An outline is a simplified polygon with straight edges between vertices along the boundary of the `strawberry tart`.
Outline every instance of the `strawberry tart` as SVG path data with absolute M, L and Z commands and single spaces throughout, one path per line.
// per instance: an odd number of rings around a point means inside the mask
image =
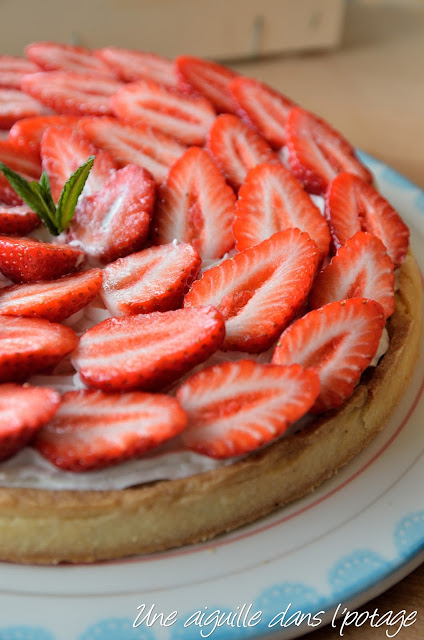
M 30 563 L 90 562 L 152 552 L 203 541 L 253 521 L 313 490 L 357 454 L 382 428 L 402 396 L 413 371 L 421 333 L 421 286 L 418 270 L 409 248 L 409 230 L 398 213 L 374 186 L 372 176 L 340 133 L 272 88 L 215 63 L 188 56 L 169 61 L 156 55 L 110 47 L 94 51 L 47 42 L 29 44 L 24 58 L 0 57 L 0 290 L 0 560 Z

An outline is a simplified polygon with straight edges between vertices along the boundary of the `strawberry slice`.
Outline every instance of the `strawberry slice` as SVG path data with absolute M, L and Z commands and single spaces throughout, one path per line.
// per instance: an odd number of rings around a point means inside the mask
M 42 168 L 48 173 L 53 198 L 57 202 L 63 187 L 69 177 L 73 173 L 92 155 L 96 157 L 82 193 L 82 197 L 94 194 L 100 190 L 118 167 L 112 157 L 107 151 L 99 151 L 84 134 L 74 130 L 72 126 L 62 126 L 60 127 L 49 127 L 45 132 L 42 139 L 40 149 L 42 161 Z
M 76 348 L 79 339 L 73 330 L 60 324 L 52 323 L 44 319 L 4 316 L 0 316 L 0 382 L 23 381 L 31 375 L 52 369 L 68 354 Z
M 112 316 L 118 316 L 176 309 L 182 305 L 183 298 L 197 275 L 201 265 L 201 258 L 192 246 L 188 244 L 162 244 L 164 245 L 149 248 L 120 259 L 108 265 L 103 271 L 103 286 L 100 294 L 106 307 L 110 312 Z
M 88 255 L 102 262 L 107 263 L 141 249 L 147 238 L 149 230 L 149 225 L 154 204 L 155 192 L 155 184 L 153 179 L 147 171 L 140 167 L 132 165 L 128 165 L 114 173 L 104 185 L 102 189 L 95 194 L 84 198 L 77 206 L 74 218 L 68 230 L 67 239 L 75 246 L 81 247 Z
M 195 281 L 184 302 L 185 307 L 195 307 L 200 305 L 211 304 L 221 312 L 226 322 L 226 337 L 223 349 L 231 349 L 254 353 L 267 350 L 278 337 L 281 332 L 293 319 L 306 301 L 319 261 L 319 253 L 316 245 L 307 234 L 297 229 L 290 229 L 276 233 L 266 240 L 205 271 L 200 280 Z
M 40 158 L 37 153 L 21 148 L 9 140 L 0 140 L 0 161 L 29 181 L 40 178 L 41 172 L 41 167 Z M 22 200 L 10 185 L 4 176 L 0 171 L 0 201 L 8 205 L 14 206 L 23 204 Z
M 47 387 L 40 387 L 22 386 L 11 384 L 0 384 L 0 462 L 12 456 L 29 443 L 33 438 L 39 429 L 53 417 L 60 403 L 60 395 L 54 390 Z
M 120 79 L 126 82 L 133 82 L 139 80 L 151 80 L 166 87 L 177 88 L 178 82 L 178 78 L 172 61 L 159 55 L 122 48 L 114 47 L 107 47 L 94 51 L 94 54 L 111 68 Z
M 287 143 L 289 154 L 289 160 L 293 174 L 305 187 L 309 192 L 317 194 L 324 194 L 332 180 L 343 171 L 348 171 L 368 182 L 372 182 L 372 175 L 368 170 L 358 159 L 355 154 L 355 150 L 343 136 L 322 119 L 296 106 L 289 114 L 286 124 Z
M 11 280 L 16 283 L 33 282 L 40 280 L 53 280 L 80 268 L 84 260 L 84 253 L 78 249 L 58 244 L 43 243 L 27 237 L 20 238 L 0 236 L 0 271 Z
M 247 125 L 234 115 L 224 114 L 217 117 L 210 130 L 208 138 L 207 146 L 223 172 L 226 179 L 237 190 L 245 179 L 248 171 L 256 165 L 264 163 L 280 163 L 278 156 L 274 153 L 268 143 Z
M 252 78 L 236 77 L 229 85 L 230 92 L 237 106 L 237 114 L 250 125 L 275 149 L 279 149 L 287 143 L 287 139 L 285 127 L 287 118 L 290 111 L 295 105 L 290 99 L 263 83 Z
M 328 225 L 318 209 L 293 175 L 282 165 L 261 164 L 255 167 L 248 172 L 246 179 L 239 191 L 235 214 L 236 214 L 233 230 L 236 241 L 236 246 L 239 251 L 259 243 L 279 231 L 296 227 L 307 232 L 317 245 L 322 259 L 328 254 L 330 242 L 330 234 Z
M 203 259 L 218 259 L 234 246 L 232 227 L 234 218 L 235 196 L 233 190 L 227 184 L 217 165 L 206 150 L 192 146 L 172 167 L 166 182 L 159 191 L 155 220 L 154 236 L 156 244 L 170 243 L 175 239 L 192 244 Z
M 45 115 L 51 113 L 41 101 L 17 89 L 5 88 L 0 88 L 0 129 L 9 129 L 14 123 L 23 118 Z M 26 78 L 30 76 L 22 76 Z
M 173 89 L 167 88 L 154 82 L 145 80 L 139 81 L 122 87 L 111 99 L 112 108 L 118 118 L 135 125 L 148 125 L 176 138 L 187 145 L 203 145 L 206 135 L 215 117 L 215 112 L 212 106 L 205 98 L 198 96 L 191 96 Z
M 362 180 L 357 176 L 345 172 L 336 177 L 331 184 L 326 197 L 325 213 L 329 223 L 334 245 L 337 248 L 346 243 L 359 230 L 370 232 L 377 236 L 384 244 L 390 257 L 396 266 L 402 263 L 407 253 L 409 244 L 409 229 L 396 211 L 378 192 L 373 186 Z
M 54 115 L 49 116 L 42 116 L 23 119 L 15 123 L 9 131 L 9 139 L 16 147 L 24 149 L 35 154 L 39 154 L 41 141 L 44 133 L 48 127 L 63 126 L 70 126 L 75 128 L 80 119 L 76 116 Z
M 382 306 L 387 319 L 394 311 L 395 306 L 394 297 L 394 289 L 395 279 L 393 263 L 387 254 L 386 248 L 378 238 L 370 233 L 359 231 L 341 247 L 331 261 L 316 278 L 309 297 L 309 303 L 312 308 L 317 308 L 334 301 L 355 298 L 368 298 L 378 301 Z
M 348 300 L 332 302 L 319 309 L 311 311 L 288 327 L 279 340 L 272 359 L 273 363 L 281 365 L 299 364 L 308 368 L 314 368 L 320 377 L 321 390 L 313 409 L 317 413 L 337 408 L 351 395 L 363 372 L 369 365 L 377 350 L 385 323 L 384 310 L 378 302 L 359 298 L 353 298 Z
M 22 77 L 27 74 L 34 73 L 40 70 L 37 65 L 21 57 L 5 56 L 0 56 L 0 87 L 19 90 L 21 85 Z
M 41 221 L 37 214 L 32 211 L 28 206 L 24 205 L 11 206 L 0 203 L 0 235 L 26 235 L 39 226 Z
M 98 77 L 94 78 L 88 74 L 80 74 L 62 71 L 52 71 L 50 72 L 41 72 L 25 76 L 22 81 L 22 90 L 42 103 L 63 114 L 80 115 L 107 115 L 111 113 L 110 97 L 122 86 L 120 82 L 106 78 Z M 42 115 L 40 114 L 27 114 L 31 115 Z
M 142 166 L 152 174 L 158 184 L 165 180 L 172 164 L 184 153 L 186 146 L 160 131 L 147 126 L 137 126 L 125 125 L 113 118 L 104 117 L 100 118 L 87 118 L 80 119 L 79 125 L 81 129 L 91 140 L 96 147 L 107 150 L 113 157 L 117 164 L 121 167 L 131 164 Z
M 283 367 L 267 364 L 259 364 L 250 360 L 242 360 L 237 362 L 226 362 L 203 370 L 189 378 L 177 391 L 177 398 L 188 415 L 188 424 L 182 435 L 183 442 L 189 449 L 214 458 L 229 458 L 247 453 L 267 443 L 283 434 L 291 424 L 302 417 L 312 406 L 318 395 L 320 387 L 319 376 L 311 369 L 304 369 L 297 365 Z
M 224 322 L 220 313 L 210 306 L 193 309 L 183 309 L 107 319 L 85 332 L 81 338 L 79 346 L 73 355 L 73 363 L 85 384 L 105 390 L 158 389 L 174 381 L 198 364 L 204 361 L 221 346 L 225 331 Z
M 91 74 L 94 78 L 101 77 L 107 77 L 116 80 L 116 76 L 108 66 L 97 57 L 93 55 L 89 49 L 83 47 L 58 43 L 41 41 L 32 43 L 25 47 L 25 55 L 34 63 L 46 71 L 62 70 L 68 72 L 84 74 Z
M 102 273 L 100 269 L 93 269 L 76 274 L 70 275 L 53 281 L 43 281 L 6 287 L 0 290 L 0 315 L 39 317 L 55 322 L 59 322 L 75 313 L 93 301 L 100 289 L 102 282 Z
M 214 62 L 191 56 L 178 56 L 175 61 L 175 65 L 180 78 L 180 87 L 183 88 L 193 89 L 206 98 L 212 103 L 218 112 L 227 112 L 234 113 L 236 106 L 229 90 L 229 84 L 232 79 L 237 77 L 238 74 L 227 67 L 221 65 Z
M 106 394 L 101 391 L 86 390 L 68 392 L 63 395 L 61 406 L 52 421 L 38 432 L 34 447 L 47 459 L 61 469 L 77 472 L 97 470 L 135 458 L 142 455 L 178 434 L 184 429 L 187 419 L 186 415 L 174 398 L 158 394 L 150 394 L 137 391 L 125 394 L 111 393 Z

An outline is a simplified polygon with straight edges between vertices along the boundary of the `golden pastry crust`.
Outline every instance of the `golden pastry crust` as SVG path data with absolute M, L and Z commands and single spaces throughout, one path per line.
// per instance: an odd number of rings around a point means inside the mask
M 362 449 L 380 431 L 402 397 L 413 371 L 421 335 L 421 278 L 413 256 L 409 255 L 400 269 L 395 313 L 389 321 L 390 346 L 379 366 L 367 374 L 352 396 L 338 411 L 329 413 L 315 421 L 298 433 L 288 436 L 239 462 L 187 478 L 161 482 L 132 489 L 109 491 L 58 491 L 0 488 L 0 559 L 22 563 L 53 564 L 61 562 L 91 562 L 163 550 L 208 539 L 246 524 L 308 493 L 332 475 Z

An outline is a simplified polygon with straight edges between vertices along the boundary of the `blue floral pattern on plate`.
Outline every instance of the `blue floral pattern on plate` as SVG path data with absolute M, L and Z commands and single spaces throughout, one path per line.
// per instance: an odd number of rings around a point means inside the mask
M 21 626 L 6 627 L 6 628 L 0 630 L 0 640 L 56 640 L 53 634 L 49 631 L 41 627 L 21 625 Z

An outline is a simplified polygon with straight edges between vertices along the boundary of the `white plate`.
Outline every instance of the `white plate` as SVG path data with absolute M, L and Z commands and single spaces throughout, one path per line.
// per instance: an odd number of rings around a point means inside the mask
M 313 494 L 257 523 L 207 544 L 166 553 L 92 566 L 31 567 L 6 564 L 0 565 L 0 640 L 172 640 L 211 637 L 215 640 L 266 637 L 293 638 L 313 629 L 312 625 L 298 627 L 296 611 L 313 614 L 322 610 L 315 622 L 330 620 L 338 603 L 351 610 L 388 587 L 424 560 L 424 432 L 422 428 L 424 375 L 424 356 L 421 352 L 414 377 L 406 395 L 384 431 L 350 464 Z M 368 156 L 363 156 L 375 175 L 380 188 L 411 226 L 412 246 L 422 270 L 424 261 L 421 257 L 424 234 L 424 193 L 393 170 Z M 153 613 L 164 615 L 153 623 L 152 617 L 133 626 L 142 604 L 146 612 L 154 605 Z M 289 605 L 284 627 L 270 624 Z M 224 624 L 214 629 L 214 621 L 219 615 Z

